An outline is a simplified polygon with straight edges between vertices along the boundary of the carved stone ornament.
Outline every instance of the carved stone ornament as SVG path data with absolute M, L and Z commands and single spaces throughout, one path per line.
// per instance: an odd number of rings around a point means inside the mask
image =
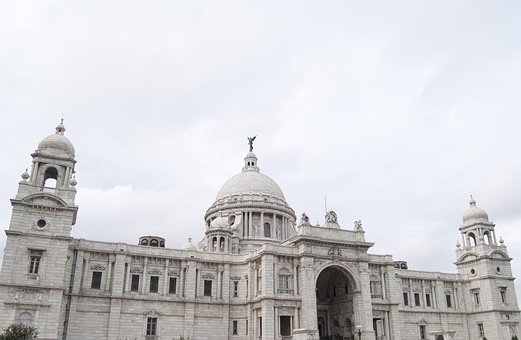
M 328 255 L 333 256 L 343 256 L 342 250 L 339 248 L 335 247 L 328 249 Z
M 304 251 L 304 252 L 309 254 L 312 253 L 313 248 L 312 247 L 311 245 L 306 245 Z
M 244 277 L 247 281 L 248 279 L 248 275 L 245 275 Z
M 208 273 L 205 274 L 201 276 L 203 277 L 201 278 L 206 279 L 215 279 L 215 275 Z
M 177 271 L 171 270 L 173 271 L 169 271 L 168 274 L 170 276 L 177 276 L 179 275 Z
M 161 271 L 155 268 L 154 268 L 150 270 L 149 269 L 148 274 L 157 275 L 161 275 L 162 273 Z
M 131 268 L 130 271 L 130 273 L 143 273 L 143 269 L 141 268 Z
M 325 218 L 326 223 L 332 223 L 337 224 L 338 222 L 337 218 L 337 214 L 333 211 L 330 211 L 326 213 Z
M 232 280 L 235 281 L 241 280 L 241 277 L 239 276 L 233 276 L 229 278 Z
M 105 267 L 104 267 L 100 265 L 93 265 L 92 267 L 91 265 L 91 269 L 97 271 L 101 271 L 105 270 Z

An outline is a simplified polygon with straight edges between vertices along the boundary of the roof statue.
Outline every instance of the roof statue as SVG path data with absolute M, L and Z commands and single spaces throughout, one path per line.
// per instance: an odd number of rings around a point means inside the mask
M 252 152 L 253 150 L 253 143 L 256 138 L 256 136 L 252 136 L 254 137 L 247 137 L 249 145 L 249 152 Z

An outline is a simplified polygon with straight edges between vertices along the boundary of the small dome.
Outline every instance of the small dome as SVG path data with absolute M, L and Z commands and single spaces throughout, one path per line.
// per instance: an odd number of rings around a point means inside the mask
M 55 155 L 63 155 L 69 157 L 74 158 L 75 154 L 75 149 L 71 142 L 64 135 L 65 128 L 62 121 L 56 128 L 55 134 L 50 135 L 46 137 L 39 143 L 37 151 L 48 153 Z
M 469 207 L 464 213 L 462 219 L 463 217 L 463 222 L 477 221 L 488 222 L 489 222 L 488 218 L 488 214 L 482 209 L 476 206 L 476 201 L 471 197 L 471 198 L 469 202 Z
M 215 229 L 225 229 L 229 228 L 229 224 L 228 219 L 227 217 L 219 216 L 218 215 L 210 224 L 210 228 Z
M 183 249 L 185 250 L 196 251 L 197 249 L 195 245 L 190 241 L 192 241 L 191 237 L 188 237 L 188 242 L 184 245 Z

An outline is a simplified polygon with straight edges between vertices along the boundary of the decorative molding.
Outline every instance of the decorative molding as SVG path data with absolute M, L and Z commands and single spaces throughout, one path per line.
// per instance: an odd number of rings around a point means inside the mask
M 234 281 L 238 281 L 242 279 L 241 278 L 240 276 L 231 276 L 230 279 Z
M 95 265 L 91 266 L 91 269 L 97 271 L 102 271 L 106 269 L 106 268 L 100 265 Z
M 204 279 L 215 279 L 216 277 L 215 275 L 210 273 L 205 273 L 207 274 L 203 274 L 202 277 Z
M 179 273 L 177 271 L 173 270 L 171 271 L 169 271 L 168 274 L 170 276 L 177 276 L 175 277 L 179 276 Z
M 161 275 L 162 273 L 161 271 L 155 268 L 151 269 L 148 272 L 148 274 L 157 275 Z
M 143 273 L 143 269 L 142 268 L 138 268 L 134 267 L 136 268 L 131 268 L 130 271 L 130 273 Z

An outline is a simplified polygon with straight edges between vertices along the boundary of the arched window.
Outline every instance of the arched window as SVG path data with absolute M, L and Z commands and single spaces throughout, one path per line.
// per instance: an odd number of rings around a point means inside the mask
M 217 237 L 213 237 L 212 242 L 212 251 L 216 251 L 217 249 Z
M 224 237 L 221 237 L 220 240 L 220 244 L 219 246 L 221 251 L 224 251 L 225 249 L 225 241 Z
M 165 243 L 162 239 L 160 242 L 160 247 L 165 247 Z
M 477 245 L 476 238 L 474 233 L 470 233 L 468 234 L 469 240 L 469 245 L 471 246 L 475 246 Z
M 141 242 L 141 245 L 147 246 L 148 244 L 148 240 L 147 239 L 143 239 Z
M 271 227 L 269 223 L 267 222 L 265 222 L 264 225 L 264 237 L 271 237 Z
M 23 312 L 17 316 L 17 322 L 22 324 L 26 326 L 32 326 L 33 320 L 33 318 L 31 314 L 27 312 Z
M 158 245 L 158 240 L 154 239 L 153 238 L 150 242 L 150 246 L 157 247 Z
M 485 244 L 490 245 L 491 243 L 491 239 L 489 231 L 485 231 L 484 234 L 484 240 Z

